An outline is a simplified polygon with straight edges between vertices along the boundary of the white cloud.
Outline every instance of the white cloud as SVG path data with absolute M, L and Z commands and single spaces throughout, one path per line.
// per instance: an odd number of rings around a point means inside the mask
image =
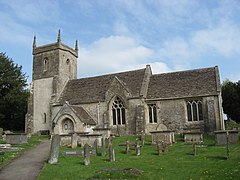
M 141 68 L 145 67 L 147 63 L 154 53 L 151 49 L 145 47 L 139 44 L 133 39 L 129 37 L 123 36 L 111 36 L 109 37 L 100 39 L 88 47 L 80 49 L 80 56 L 78 62 L 78 70 L 80 77 L 85 76 L 89 76 L 116 72 Z M 170 70 L 166 64 L 159 62 L 150 63 L 151 66 L 152 64 L 153 72 L 161 72 L 166 72 Z
M 193 51 L 188 41 L 182 38 L 178 37 L 177 38 L 167 41 L 164 42 L 162 47 L 158 52 L 158 56 L 165 61 L 172 63 L 175 70 L 180 70 L 185 69 L 190 67 L 190 65 L 194 59 L 195 55 L 196 52 Z
M 18 19 L 24 22 L 39 23 L 43 21 L 51 22 L 57 20 L 59 15 L 59 6 L 57 1 L 41 1 L 23 0 L 11 1 L 7 0 L 3 0 L 1 1 L 2 5 L 6 6 L 8 10 L 7 12 Z
M 235 54 L 239 54 L 240 52 L 239 46 L 240 42 L 240 27 L 235 26 L 237 25 L 226 23 L 224 23 L 219 26 L 202 30 L 195 32 L 192 38 L 192 44 L 196 46 L 196 48 L 200 49 L 203 51 L 212 51 L 219 54 L 226 56 L 231 56 Z

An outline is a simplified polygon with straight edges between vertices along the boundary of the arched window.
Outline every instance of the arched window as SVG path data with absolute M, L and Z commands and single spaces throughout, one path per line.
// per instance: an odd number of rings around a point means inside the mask
M 45 57 L 43 63 L 43 71 L 47 71 L 48 69 L 49 62 L 47 57 Z
M 188 117 L 188 121 L 199 121 L 203 120 L 202 105 L 202 101 L 200 100 L 193 100 L 191 101 L 186 101 L 187 105 L 187 111 Z
M 72 120 L 68 119 L 65 119 L 63 122 L 62 127 L 63 133 L 68 133 L 66 134 L 70 133 L 73 133 L 74 131 L 74 126 Z
M 149 115 L 149 123 L 157 123 L 157 113 L 156 104 L 150 104 L 148 105 Z
M 126 121 L 125 118 L 125 106 L 122 100 L 118 97 L 116 97 L 113 102 L 112 107 L 113 123 L 113 125 L 124 125 Z

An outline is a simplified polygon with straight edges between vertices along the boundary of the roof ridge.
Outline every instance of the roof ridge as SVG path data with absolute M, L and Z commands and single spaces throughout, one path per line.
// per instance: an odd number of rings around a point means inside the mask
M 203 70 L 212 69 L 214 69 L 218 66 L 213 66 L 213 67 L 199 68 L 186 70 L 182 70 L 171 72 L 162 73 L 156 74 L 152 74 L 152 76 L 155 76 L 169 74 L 174 74 L 186 72 L 191 72 Z
M 117 76 L 117 75 L 131 72 L 142 71 L 146 69 L 147 68 L 140 68 L 142 69 L 132 70 L 119 72 L 115 73 L 111 73 L 107 74 L 99 75 L 87 77 L 76 79 L 72 79 L 75 80 L 86 79 L 97 78 L 111 76 Z

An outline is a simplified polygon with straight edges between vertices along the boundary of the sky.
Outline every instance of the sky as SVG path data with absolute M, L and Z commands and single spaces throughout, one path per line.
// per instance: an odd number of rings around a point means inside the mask
M 228 79 L 235 82 L 240 79 L 240 0 L 33 0 L 0 0 L 0 52 L 5 52 L 8 57 L 12 58 L 15 63 L 22 66 L 22 70 L 28 77 L 28 82 L 32 81 L 32 46 L 34 34 L 36 34 L 37 42 L 37 46 L 53 43 L 57 41 L 57 35 L 59 28 L 61 31 L 61 39 L 63 43 L 73 48 L 77 39 L 79 47 L 78 68 L 78 78 L 96 76 L 104 74 L 144 68 L 149 63 L 154 74 L 218 66 L 220 73 L 221 81 Z

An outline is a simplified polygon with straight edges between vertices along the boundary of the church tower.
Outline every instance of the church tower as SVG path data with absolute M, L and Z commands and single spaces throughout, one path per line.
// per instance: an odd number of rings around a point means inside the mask
M 47 132 L 51 131 L 52 120 L 51 113 L 51 104 L 55 103 L 65 86 L 69 80 L 77 78 L 77 65 L 78 51 L 78 47 L 77 40 L 74 49 L 66 45 L 61 43 L 60 29 L 59 31 L 56 43 L 49 44 L 37 47 L 36 42 L 36 36 L 34 36 L 33 47 L 33 63 L 32 84 L 30 97 L 29 101 L 28 112 L 26 116 L 26 132 L 30 134 L 40 132 L 42 131 Z

